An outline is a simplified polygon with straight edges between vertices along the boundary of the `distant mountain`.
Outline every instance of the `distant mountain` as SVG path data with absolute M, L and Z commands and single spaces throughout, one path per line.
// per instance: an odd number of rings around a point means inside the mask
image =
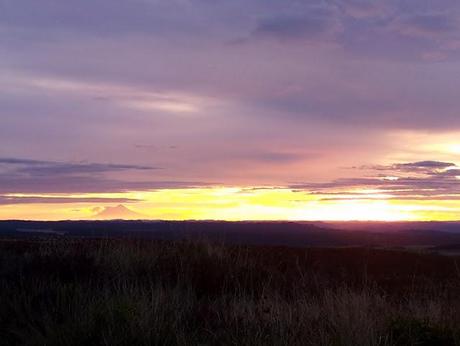
M 92 218 L 102 220 L 136 220 L 146 218 L 141 214 L 137 213 L 128 208 L 123 205 L 120 205 L 112 207 L 105 207 L 100 211 Z

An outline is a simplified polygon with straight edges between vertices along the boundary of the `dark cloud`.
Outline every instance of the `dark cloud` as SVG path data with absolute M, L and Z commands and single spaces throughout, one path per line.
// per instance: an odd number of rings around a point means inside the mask
M 75 164 L 65 163 L 61 164 L 57 163 L 53 163 L 49 164 L 41 165 L 38 166 L 34 165 L 33 167 L 29 166 L 23 167 L 16 170 L 18 172 L 36 176 L 37 175 L 59 175 L 92 174 L 132 170 L 151 170 L 156 168 L 151 167 L 141 166 L 122 165 L 104 164 Z
M 45 161 L 33 160 L 28 159 L 10 158 L 0 158 L 0 164 L 17 165 L 42 165 L 48 162 Z
M 90 163 L 80 162 L 76 163 L 56 162 L 24 159 L 8 158 L 0 158 L 0 168 L 12 169 L 15 174 L 19 174 L 21 173 L 32 176 L 47 175 L 68 175 L 91 174 L 125 171 L 128 170 L 151 170 L 158 169 L 157 167 L 138 165 Z
M 61 176 L 42 176 L 27 177 L 11 175 L 0 175 L 0 194 L 4 194 L 25 193 L 29 194 L 52 193 L 111 193 L 137 191 L 151 191 L 159 189 L 166 189 L 189 188 L 200 187 L 214 185 L 210 183 L 187 181 L 150 181 L 146 180 L 138 181 L 121 180 L 106 178 L 98 176 L 77 176 L 73 175 Z
M 247 152 L 241 153 L 226 153 L 225 156 L 228 160 L 243 161 L 247 161 L 255 163 L 253 164 L 262 163 L 290 163 L 295 162 L 302 161 L 306 160 L 315 156 L 314 154 L 310 153 L 305 154 L 289 152 L 273 151 L 262 151 L 248 150 Z
M 386 165 L 379 165 L 365 166 L 356 167 L 362 170 L 366 170 L 369 169 L 378 171 L 401 172 L 424 173 L 442 174 L 444 175 L 449 172 L 456 172 L 456 169 L 451 169 L 456 167 L 455 163 L 446 162 L 438 161 L 417 161 L 419 162 L 404 163 L 400 164 Z M 451 168 L 448 170 L 444 169 Z
M 400 164 L 396 164 L 392 166 L 395 168 L 418 169 L 420 168 L 424 169 L 428 168 L 433 169 L 439 169 L 451 167 L 456 166 L 454 163 L 443 162 L 437 161 L 419 161 L 417 162 Z
M 280 15 L 261 19 L 257 24 L 257 26 L 254 32 L 254 36 L 258 37 L 273 38 L 284 41 L 285 40 L 312 39 L 332 30 L 335 23 L 335 13 L 332 8 L 324 7 L 312 7 L 307 9 L 304 14 Z
M 97 193 L 120 192 L 144 190 L 153 190 L 161 188 L 177 188 L 201 186 L 206 184 L 197 182 L 165 181 L 147 181 L 143 180 L 131 181 L 111 178 L 108 174 L 130 171 L 149 171 L 157 169 L 151 166 L 122 164 L 80 163 L 72 163 L 12 158 L 0 158 L 0 194 L 26 193 L 30 194 L 39 193 Z
M 421 161 L 419 162 L 410 163 L 402 164 L 396 164 L 391 167 L 391 170 L 396 171 L 407 172 L 422 173 L 436 175 L 446 175 L 447 171 L 444 169 L 450 168 L 454 168 L 457 166 L 453 163 L 444 162 L 436 161 Z M 455 169 L 452 171 L 456 171 Z
M 130 203 L 139 202 L 142 201 L 138 199 L 122 198 L 79 198 L 57 197 L 52 197 L 30 196 L 25 197 L 15 196 L 0 196 L 0 205 L 7 205 L 30 204 L 64 204 L 87 203 Z
M 460 180 L 456 177 L 460 177 L 460 168 L 454 164 L 450 163 L 435 161 L 421 161 L 411 163 L 397 164 L 386 166 L 374 166 L 375 177 L 352 178 L 344 178 L 324 183 L 293 184 L 289 187 L 297 191 L 307 191 L 314 194 L 325 195 L 344 195 L 348 197 L 325 197 L 326 200 L 367 199 L 372 198 L 383 199 L 377 194 L 386 194 L 390 196 L 386 199 L 409 200 L 456 200 L 460 199 Z M 360 192 L 356 192 L 356 189 L 369 189 L 376 190 L 378 193 Z M 383 170 L 387 171 L 388 175 L 384 175 L 377 173 Z

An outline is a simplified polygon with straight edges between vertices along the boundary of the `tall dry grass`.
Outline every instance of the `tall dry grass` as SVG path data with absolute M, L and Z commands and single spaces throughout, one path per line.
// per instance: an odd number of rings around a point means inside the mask
M 362 268 L 330 266 L 331 257 L 326 250 L 302 250 L 267 248 L 235 247 L 203 241 L 173 243 L 103 240 L 47 240 L 26 242 L 2 242 L 0 250 L 0 345 L 7 345 L 460 345 L 460 305 L 457 298 L 459 283 L 455 276 L 439 278 L 427 272 L 395 272 L 395 277 L 369 272 L 367 263 Z M 333 254 L 346 263 L 350 255 L 360 257 L 351 250 Z M 362 261 L 368 261 L 369 255 L 362 256 Z

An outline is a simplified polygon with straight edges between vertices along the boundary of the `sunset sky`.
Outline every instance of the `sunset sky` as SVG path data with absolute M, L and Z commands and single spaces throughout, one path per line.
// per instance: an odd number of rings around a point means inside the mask
M 335 0 L 327 1 L 283 0 L 0 0 L 0 219 L 91 219 L 108 207 L 123 205 L 145 219 L 306 220 L 460 220 L 460 1 L 450 0 Z

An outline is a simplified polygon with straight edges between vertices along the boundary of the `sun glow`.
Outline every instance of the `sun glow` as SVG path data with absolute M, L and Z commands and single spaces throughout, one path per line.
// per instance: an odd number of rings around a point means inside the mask
M 200 220 L 210 219 L 221 220 L 370 220 L 387 221 L 410 220 L 460 220 L 460 203 L 454 200 L 448 201 L 395 200 L 384 194 L 373 191 L 361 191 L 360 196 L 352 195 L 330 196 L 297 191 L 281 188 L 214 187 L 210 188 L 169 189 L 146 192 L 138 191 L 121 193 L 63 195 L 11 195 L 11 197 L 34 198 L 38 200 L 26 203 L 13 202 L 0 208 L 0 219 L 35 219 L 46 220 L 69 219 L 93 219 L 99 207 L 121 204 L 116 200 L 125 199 L 124 205 L 148 219 L 183 220 L 193 219 Z M 101 199 L 93 203 L 91 199 Z M 63 203 L 62 198 L 68 199 Z
M 392 162 L 395 160 L 409 161 L 422 160 L 427 157 L 435 157 L 440 160 L 446 160 L 450 162 L 459 163 L 458 156 L 460 153 L 460 131 L 451 132 L 435 133 L 423 131 L 396 131 L 388 135 L 388 141 L 400 143 L 399 150 L 390 154 L 388 160 Z

